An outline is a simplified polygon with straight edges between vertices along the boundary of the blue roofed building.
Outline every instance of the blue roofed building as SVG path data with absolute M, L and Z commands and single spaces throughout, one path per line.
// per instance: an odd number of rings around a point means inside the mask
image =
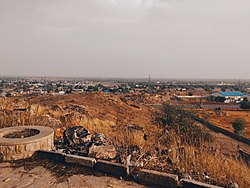
M 221 92 L 215 93 L 210 96 L 210 99 L 218 102 L 231 103 L 239 103 L 243 100 L 244 96 L 244 93 L 238 91 L 235 91 L 231 92 Z
M 238 96 L 242 96 L 245 94 L 239 91 L 235 91 L 233 92 L 219 92 L 220 95 L 221 93 L 221 95 L 226 97 L 229 96 L 235 97 Z

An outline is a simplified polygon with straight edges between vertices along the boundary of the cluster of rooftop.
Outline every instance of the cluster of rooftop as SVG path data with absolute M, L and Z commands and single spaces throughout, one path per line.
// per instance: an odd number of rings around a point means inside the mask
M 223 92 L 213 93 L 210 97 L 212 100 L 220 102 L 229 103 L 239 103 L 245 99 L 248 99 L 246 100 L 250 101 L 250 94 L 245 94 L 239 91 L 235 91 L 233 92 Z

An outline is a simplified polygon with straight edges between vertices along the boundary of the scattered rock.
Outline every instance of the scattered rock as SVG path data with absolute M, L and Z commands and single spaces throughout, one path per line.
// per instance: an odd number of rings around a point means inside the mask
M 6 179 L 4 179 L 3 182 L 8 182 L 12 179 L 8 178 Z
M 70 104 L 70 105 L 64 108 L 64 110 L 72 110 L 76 112 L 78 112 L 82 114 L 86 114 L 87 116 L 88 112 L 85 106 L 73 104 Z
M 93 145 L 89 148 L 89 157 L 93 157 L 98 159 L 111 160 L 115 158 L 117 154 L 115 147 L 111 145 L 103 145 L 99 146 Z
M 239 185 L 237 183 L 233 182 L 231 182 L 228 186 L 228 188 L 239 188 Z
M 210 177 L 206 171 L 202 174 L 204 175 L 204 180 L 209 180 L 210 178 Z
M 58 120 L 52 117 L 48 114 L 47 114 L 43 116 L 42 115 L 41 121 L 45 121 L 49 124 L 50 124 L 51 127 L 57 127 L 62 125 L 62 123 Z
M 105 145 L 106 141 L 105 135 L 100 133 L 97 134 L 92 137 L 92 139 L 93 143 L 98 146 L 99 145 Z
M 187 173 L 184 173 L 182 174 L 180 179 L 190 179 L 191 181 L 192 177 Z

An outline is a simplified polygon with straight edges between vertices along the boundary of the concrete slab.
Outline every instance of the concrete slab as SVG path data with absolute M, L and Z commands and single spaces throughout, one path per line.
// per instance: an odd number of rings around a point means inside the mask
M 122 164 L 116 163 L 111 162 L 102 160 L 97 160 L 97 162 L 95 166 L 95 169 L 101 171 L 105 173 L 114 175 L 120 177 L 118 176 L 123 177 L 127 177 L 129 173 L 129 169 L 128 166 Z
M 149 185 L 153 185 L 165 187 L 172 188 L 176 188 L 177 186 L 178 180 L 178 176 L 176 175 L 166 173 L 155 171 L 143 169 L 133 173 L 132 174 L 134 178 L 137 182 Z
M 183 188 L 223 188 L 221 187 L 212 185 L 200 182 L 193 180 L 187 179 L 183 179 L 181 180 L 183 184 Z
M 78 164 L 83 166 L 93 168 L 95 166 L 96 162 L 97 162 L 95 158 L 84 157 L 75 155 L 71 155 L 67 154 L 65 156 L 65 162 L 70 163 Z

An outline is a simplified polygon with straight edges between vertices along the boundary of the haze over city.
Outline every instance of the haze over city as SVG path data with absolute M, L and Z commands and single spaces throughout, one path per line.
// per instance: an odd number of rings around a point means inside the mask
M 250 79 L 249 72 L 250 55 L 249 51 L 250 47 L 250 0 L 208 0 L 191 0 L 187 1 L 175 0 L 76 0 L 72 1 L 60 0 L 46 0 L 42 1 L 22 0 L 0 0 L 0 76 L 61 76 L 70 77 L 74 76 L 83 77 L 120 77 L 143 78 L 149 76 L 157 78 L 209 78 L 214 79 L 219 78 Z

